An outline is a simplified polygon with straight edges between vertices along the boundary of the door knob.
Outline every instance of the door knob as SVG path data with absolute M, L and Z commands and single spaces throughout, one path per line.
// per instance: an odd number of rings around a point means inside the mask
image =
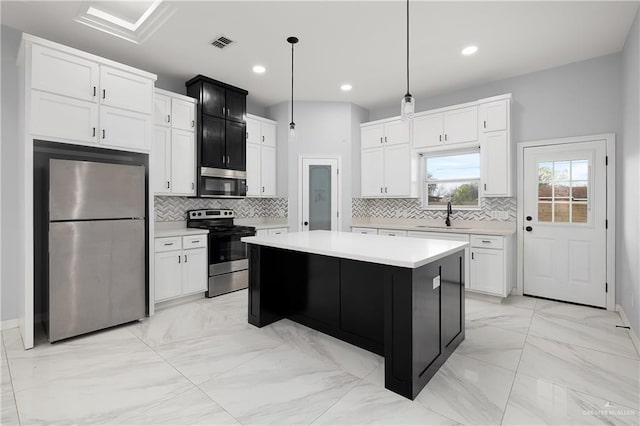
M 532 217 L 531 216 L 527 216 L 526 219 L 528 221 L 532 221 Z
M 533 228 L 530 226 L 528 226 L 524 229 L 528 232 L 531 232 Z
M 309 222 L 308 224 L 308 221 L 304 221 L 303 225 L 304 223 L 304 226 L 308 226 Z

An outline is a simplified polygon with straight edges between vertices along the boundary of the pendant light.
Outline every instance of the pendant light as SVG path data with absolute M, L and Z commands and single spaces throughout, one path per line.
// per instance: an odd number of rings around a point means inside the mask
M 300 40 L 296 37 L 292 36 L 287 38 L 287 42 L 291 44 L 291 121 L 289 125 L 289 135 L 291 139 L 295 138 L 295 124 L 293 116 L 293 111 L 294 107 L 293 102 L 294 77 L 294 45 Z
M 406 20 L 407 36 L 406 42 L 407 50 L 407 66 L 406 70 L 407 78 L 407 91 L 403 98 L 401 102 L 401 119 L 406 121 L 407 120 L 412 120 L 414 115 L 415 109 L 415 98 L 410 94 L 409 89 L 409 0 L 407 0 L 406 9 L 407 16 Z

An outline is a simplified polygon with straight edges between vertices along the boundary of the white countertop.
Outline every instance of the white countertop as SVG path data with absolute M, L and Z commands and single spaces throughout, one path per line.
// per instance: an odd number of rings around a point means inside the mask
M 154 237 L 157 238 L 179 236 L 198 235 L 207 234 L 210 232 L 206 229 L 186 228 L 186 221 L 179 221 L 177 222 L 156 222 L 154 230 Z
M 241 240 L 247 243 L 309 253 L 408 268 L 416 268 L 432 262 L 466 247 L 470 244 L 463 242 L 433 239 L 420 239 L 404 237 L 395 237 L 376 235 L 368 235 L 345 232 L 319 231 L 300 232 L 260 237 L 245 237 Z
M 516 234 L 516 223 L 504 221 L 452 221 L 452 226 L 447 228 L 444 224 L 444 220 L 438 219 L 397 219 L 375 218 L 354 218 L 350 227 L 359 227 L 412 231 L 471 234 L 507 236 Z
M 288 228 L 288 218 L 242 218 L 240 219 L 234 219 L 234 224 L 238 225 L 255 227 L 257 230 L 264 229 Z

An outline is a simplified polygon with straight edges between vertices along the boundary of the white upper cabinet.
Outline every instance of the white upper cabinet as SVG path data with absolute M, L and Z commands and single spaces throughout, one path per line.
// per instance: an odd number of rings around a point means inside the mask
M 392 197 L 411 197 L 411 151 L 409 143 L 406 144 L 389 146 L 384 148 L 384 195 Z
M 38 45 L 33 45 L 31 71 L 31 88 L 88 101 L 97 101 L 98 97 L 99 75 L 99 67 L 97 63 L 80 57 Z
M 478 140 L 478 108 L 475 106 L 469 107 L 444 112 L 444 142 L 448 144 L 471 142 Z
M 174 98 L 171 101 L 171 119 L 172 127 L 176 129 L 191 131 L 195 131 L 195 103 L 192 101 L 187 101 L 182 99 Z
M 27 115 L 24 121 L 30 125 L 26 130 L 31 136 L 57 142 L 98 146 L 126 151 L 149 152 L 151 145 L 153 118 L 153 87 L 156 76 L 152 74 L 56 43 L 23 33 L 22 55 L 25 66 L 24 96 Z
M 276 197 L 276 192 L 277 163 L 276 152 L 277 136 L 276 132 L 277 126 L 277 122 L 253 115 L 248 115 L 246 119 L 247 126 L 246 137 L 247 142 L 246 147 L 247 196 L 252 197 Z
M 413 129 L 413 147 L 416 149 L 438 147 L 454 144 L 478 141 L 478 108 L 475 106 L 448 110 L 443 112 L 438 112 L 430 114 L 418 115 L 414 118 Z
M 161 94 L 156 92 L 154 95 L 154 122 L 156 125 L 167 126 L 171 126 L 171 97 L 166 95 Z
M 276 147 L 263 146 L 261 150 L 261 174 L 260 172 L 261 180 L 261 195 L 264 196 L 274 197 L 276 194 Z
M 246 118 L 246 137 L 247 143 L 257 144 L 261 144 L 261 132 L 260 121 L 250 118 Z
M 131 111 L 127 111 L 117 108 L 102 106 L 100 109 L 100 127 L 99 144 L 108 147 L 141 151 L 149 151 L 151 146 L 152 130 L 152 115 L 137 113 Z
M 171 129 L 163 126 L 155 126 L 154 133 L 152 151 L 150 158 L 151 165 L 150 170 L 152 188 L 156 195 L 163 195 L 170 194 L 171 190 Z
M 30 107 L 30 134 L 44 138 L 61 139 L 69 143 L 88 145 L 96 145 L 98 140 L 98 104 L 49 93 L 33 90 L 31 94 Z
M 191 196 L 196 194 L 196 141 L 194 127 L 195 121 L 196 100 L 192 98 L 160 89 L 156 89 L 154 95 L 154 119 L 155 125 L 153 150 L 152 155 L 153 160 L 152 177 L 154 192 L 157 195 Z M 159 159 L 164 156 L 163 161 Z
M 171 134 L 171 189 L 173 194 L 190 195 L 195 195 L 196 158 L 195 157 L 195 144 L 192 132 L 176 129 L 172 129 Z
M 268 123 L 262 122 L 261 125 L 262 144 L 267 146 L 276 147 L 276 125 L 272 123 Z
M 483 136 L 481 144 L 481 164 L 482 186 L 482 195 L 486 197 L 497 197 L 512 196 L 512 191 L 511 164 L 509 140 L 507 130 L 488 133 Z
M 384 142 L 384 126 L 381 124 L 377 125 L 365 126 L 361 127 L 361 149 L 373 148 L 381 146 Z
M 361 195 L 364 197 L 379 197 L 384 196 L 384 150 L 383 146 L 378 148 L 362 150 L 361 157 Z
M 410 133 L 410 121 L 395 120 L 384 124 L 384 141 L 386 145 L 409 144 L 411 136 Z
M 505 99 L 487 103 L 480 104 L 480 127 L 483 132 L 490 132 L 494 131 L 507 130 L 508 126 L 509 116 L 508 112 L 509 106 L 509 100 Z
M 444 126 L 444 119 L 443 114 L 439 113 L 420 116 L 414 118 L 413 127 L 413 144 L 414 148 L 433 147 L 441 146 L 443 142 Z
M 100 100 L 102 104 L 123 109 L 149 114 L 153 113 L 152 107 L 154 82 L 144 77 L 125 71 L 105 66 L 100 66 Z

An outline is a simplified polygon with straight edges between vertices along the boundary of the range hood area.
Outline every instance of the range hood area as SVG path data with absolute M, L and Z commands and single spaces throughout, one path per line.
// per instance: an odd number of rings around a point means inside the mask
M 197 127 L 197 196 L 208 198 L 242 198 L 246 196 L 246 98 L 249 91 L 209 78 L 201 74 L 186 82 L 187 95 L 198 100 L 196 117 Z

